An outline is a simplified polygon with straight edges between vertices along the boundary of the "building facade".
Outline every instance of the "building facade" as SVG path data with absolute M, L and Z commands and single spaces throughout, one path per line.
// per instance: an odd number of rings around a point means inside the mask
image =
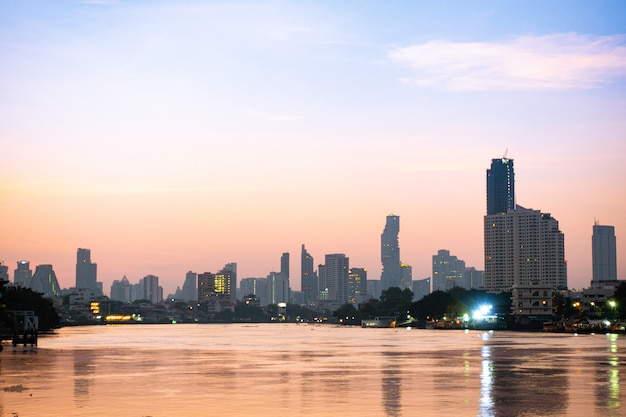
M 548 213 L 522 207 L 518 205 L 515 210 L 510 210 L 506 213 L 501 213 L 484 216 L 484 250 L 485 255 L 484 288 L 492 292 L 508 291 L 515 286 L 526 286 L 537 280 L 543 285 L 547 285 L 556 290 L 567 289 L 567 273 L 564 255 L 564 235 L 559 229 L 558 221 Z
M 367 268 L 350 268 L 348 275 L 348 298 L 347 302 L 355 305 L 364 302 L 368 300 L 367 291 Z
M 29 261 L 24 260 L 17 262 L 17 267 L 14 271 L 13 281 L 16 286 L 30 287 L 30 282 L 32 278 L 32 271 L 29 266 Z
M 303 300 L 306 305 L 315 305 L 319 297 L 319 291 L 318 278 L 314 268 L 314 259 L 306 249 L 303 243 L 301 253 L 301 290 L 303 294 Z
M 592 278 L 593 282 L 608 281 L 617 281 L 616 239 L 614 226 L 600 225 L 596 223 L 593 227 L 592 244 Z
M 515 208 L 515 187 L 513 161 L 512 159 L 501 158 L 499 159 L 492 159 L 491 166 L 486 172 L 487 198 L 487 215 L 491 215 L 499 213 L 506 213 L 507 211 Z
M 433 291 L 447 291 L 455 287 L 459 287 L 469 289 L 469 286 L 465 277 L 465 262 L 450 254 L 449 250 L 439 250 L 437 255 L 433 255 L 432 262 Z
M 382 267 L 381 280 L 382 290 L 392 287 L 401 287 L 402 283 L 402 274 L 400 258 L 399 237 L 398 239 L 400 225 L 399 224 L 399 216 L 393 214 L 386 216 L 386 224 L 383 232 L 381 235 L 381 257 Z
M 52 265 L 46 264 L 36 266 L 35 272 L 32 278 L 29 286 L 33 291 L 41 293 L 48 297 L 59 297 L 61 294 L 61 289 L 54 271 Z
M 349 296 L 348 297 L 349 263 L 349 258 L 342 254 L 327 254 L 325 257 L 325 264 L 318 267 L 319 274 L 321 299 L 332 301 L 336 301 L 342 304 L 348 302 Z
M 102 295 L 102 284 L 97 282 L 97 264 L 91 262 L 90 249 L 79 248 L 77 251 L 76 274 L 76 278 L 75 285 L 77 289 L 88 289 L 98 296 Z

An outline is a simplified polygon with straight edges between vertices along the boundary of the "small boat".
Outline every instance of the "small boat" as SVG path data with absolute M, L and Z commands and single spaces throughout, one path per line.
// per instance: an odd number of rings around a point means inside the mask
M 361 327 L 366 328 L 395 328 L 396 324 L 396 317 L 377 317 L 373 319 L 363 319 L 361 322 Z

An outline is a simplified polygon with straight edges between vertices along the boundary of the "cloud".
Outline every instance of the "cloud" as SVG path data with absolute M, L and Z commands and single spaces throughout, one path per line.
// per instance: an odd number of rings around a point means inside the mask
M 451 42 L 439 40 L 392 49 L 387 56 L 393 61 L 407 65 L 415 70 L 414 75 L 402 80 L 412 85 L 443 88 L 449 90 L 560 90 L 593 88 L 608 84 L 618 78 L 626 76 L 626 35 L 595 36 L 566 33 L 541 36 L 524 36 L 501 42 Z

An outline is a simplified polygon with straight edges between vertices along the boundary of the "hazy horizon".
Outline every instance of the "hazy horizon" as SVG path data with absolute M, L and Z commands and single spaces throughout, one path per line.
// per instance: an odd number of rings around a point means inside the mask
M 318 265 L 328 253 L 346 253 L 352 267 L 368 268 L 368 279 L 381 279 L 380 238 L 388 214 L 400 215 L 400 258 L 412 267 L 414 281 L 432 275 L 432 256 L 444 248 L 473 267 L 483 270 L 483 217 L 486 211 L 486 173 L 492 158 L 514 158 L 517 204 L 554 215 L 564 236 L 569 288 L 582 289 L 591 282 L 591 236 L 594 222 L 616 226 L 618 278 L 626 279 L 626 261 L 621 254 L 626 246 L 626 116 L 626 4 L 618 1 L 578 2 L 569 1 L 508 3 L 481 1 L 466 4 L 436 1 L 345 2 L 225 1 L 118 1 L 0 2 L 0 141 L 3 156 L 0 166 L 0 257 L 12 276 L 17 262 L 25 258 L 34 266 L 52 263 L 62 288 L 74 286 L 77 248 L 89 248 L 105 291 L 125 274 L 133 284 L 146 275 L 157 275 L 166 295 L 182 285 L 187 271 L 215 272 L 231 261 L 238 264 L 238 278 L 261 277 L 279 269 L 281 253 L 291 253 L 291 289 L 300 290 L 300 250 L 303 243 Z

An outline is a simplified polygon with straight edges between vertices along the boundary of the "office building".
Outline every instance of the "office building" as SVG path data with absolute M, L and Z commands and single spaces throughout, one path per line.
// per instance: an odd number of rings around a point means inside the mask
M 319 298 L 319 293 L 318 278 L 314 268 L 314 259 L 306 249 L 303 243 L 301 253 L 301 288 L 303 295 L 304 304 L 309 305 L 314 305 Z
M 16 286 L 30 287 L 30 283 L 32 278 L 32 271 L 29 266 L 29 261 L 24 260 L 17 262 L 17 267 L 14 271 L 13 281 Z
M 76 276 L 76 289 L 89 289 L 97 296 L 102 296 L 102 284 L 97 282 L 97 264 L 91 262 L 90 249 L 85 249 L 79 248 L 77 251 Z
M 240 283 L 240 288 L 243 300 L 253 298 L 259 301 L 260 306 L 268 306 L 267 287 L 267 278 L 243 278 Z
M 197 301 L 198 298 L 197 293 L 197 274 L 191 271 L 188 271 L 182 288 L 182 296 L 183 300 L 188 301 Z
M 266 285 L 268 301 L 269 304 L 287 303 L 290 302 L 289 282 L 288 278 L 284 273 L 280 272 L 270 272 L 266 279 Z
M 280 263 L 281 267 L 280 272 L 289 279 L 290 277 L 290 257 L 289 253 L 286 252 L 281 255 Z
M 617 281 L 616 240 L 614 226 L 600 225 L 596 223 L 593 227 L 592 244 L 592 278 L 593 282 L 608 281 Z
M 400 286 L 401 289 L 411 289 L 412 287 L 412 267 L 409 265 L 401 262 L 400 266 L 402 275 Z
M 459 287 L 469 289 L 469 286 L 466 281 L 465 276 L 465 262 L 450 254 L 449 250 L 439 250 L 437 255 L 433 255 L 432 262 L 433 291 L 447 291 L 455 287 Z
M 7 282 L 9 281 L 8 266 L 3 264 L 4 263 L 0 262 L 0 281 Z
M 110 299 L 127 303 L 131 303 L 136 300 L 135 290 L 135 286 L 130 283 L 125 275 L 121 280 L 114 280 L 111 286 L 110 293 Z
M 418 301 L 431 293 L 431 278 L 423 278 L 425 279 L 415 280 L 412 283 L 412 290 L 414 294 L 414 301 Z
M 154 275 L 147 275 L 139 281 L 135 288 L 136 288 L 136 298 L 139 300 L 146 300 L 153 304 L 156 304 L 161 302 L 163 298 L 163 292 L 162 287 L 159 286 L 158 277 Z
M 513 161 L 512 159 L 500 158 L 502 159 L 492 159 L 491 166 L 486 172 L 487 192 L 487 215 L 491 215 L 499 213 L 504 213 L 515 208 L 515 187 Z
M 469 289 L 479 289 L 483 287 L 484 271 L 478 270 L 474 267 L 466 267 L 465 274 L 465 279 L 469 286 Z
M 348 302 L 355 305 L 364 302 L 368 301 L 367 284 L 367 268 L 350 268 L 348 275 Z
M 392 214 L 386 217 L 386 224 L 383 232 L 381 235 L 381 253 L 382 269 L 381 278 L 382 290 L 392 287 L 401 287 L 402 277 L 399 243 L 398 237 L 399 233 L 399 216 Z

